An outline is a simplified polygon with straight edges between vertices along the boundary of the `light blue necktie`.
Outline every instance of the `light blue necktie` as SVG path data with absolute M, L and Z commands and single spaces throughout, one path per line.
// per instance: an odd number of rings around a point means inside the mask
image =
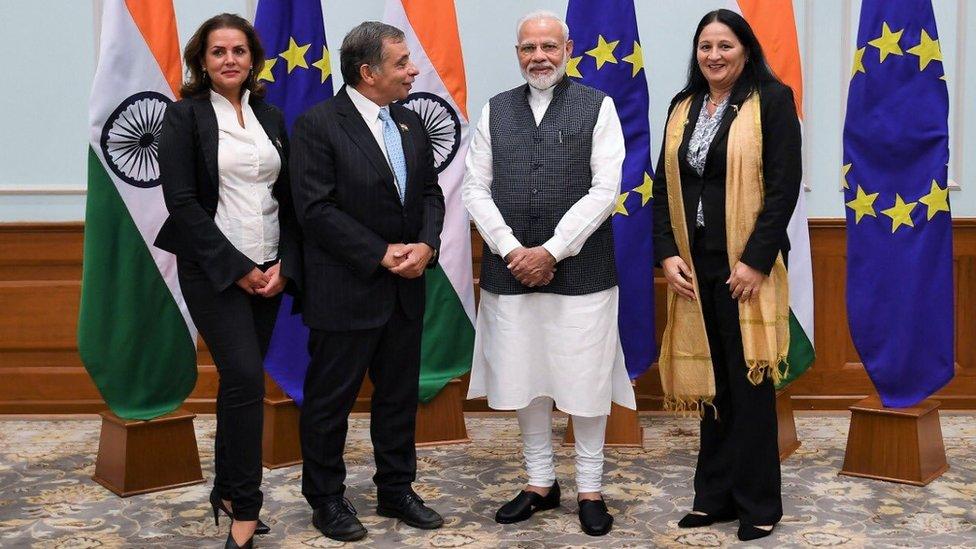
M 407 176 L 406 166 L 400 134 L 396 124 L 391 117 L 389 111 L 389 107 L 382 107 L 379 112 L 379 117 L 383 122 L 383 136 L 387 154 L 395 176 L 395 182 L 401 203 L 404 201 L 404 195 Z

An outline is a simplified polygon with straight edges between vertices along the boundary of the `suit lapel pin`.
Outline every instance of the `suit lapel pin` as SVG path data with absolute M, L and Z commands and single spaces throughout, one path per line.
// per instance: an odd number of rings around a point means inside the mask
M 282 148 L 282 144 L 280 138 L 275 138 L 274 143 L 277 148 Z
M 409 131 L 409 127 L 405 124 L 404 123 L 400 123 L 398 124 L 402 132 L 407 132 Z

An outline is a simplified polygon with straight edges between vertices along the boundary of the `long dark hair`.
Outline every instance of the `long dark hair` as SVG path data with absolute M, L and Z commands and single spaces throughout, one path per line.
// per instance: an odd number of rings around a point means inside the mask
M 769 66 L 760 44 L 752 28 L 742 16 L 730 10 L 720 9 L 706 14 L 699 23 L 693 38 L 687 81 L 684 87 L 677 97 L 682 98 L 709 91 L 708 82 L 702 73 L 697 60 L 698 41 L 704 28 L 715 21 L 728 26 L 743 45 L 747 59 L 742 72 L 730 95 L 733 99 L 740 98 L 753 89 L 761 82 L 772 81 L 780 82 Z
M 227 28 L 239 30 L 245 34 L 252 59 L 251 70 L 241 87 L 250 91 L 252 96 L 263 97 L 265 91 L 264 85 L 256 80 L 263 70 L 265 62 L 265 53 L 254 27 L 245 19 L 236 14 L 222 13 L 208 19 L 197 29 L 184 48 L 183 56 L 186 69 L 186 79 L 181 88 L 181 97 L 204 97 L 209 93 L 211 84 L 203 68 L 209 34 L 215 30 Z

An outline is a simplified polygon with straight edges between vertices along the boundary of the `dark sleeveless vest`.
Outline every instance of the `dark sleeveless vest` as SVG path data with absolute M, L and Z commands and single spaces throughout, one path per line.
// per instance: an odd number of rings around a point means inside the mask
M 593 132 L 605 94 L 565 78 L 554 89 L 552 100 L 538 127 L 528 102 L 528 84 L 495 96 L 490 101 L 490 128 L 493 162 L 492 199 L 516 238 L 526 247 L 542 246 L 554 233 L 555 227 L 566 212 L 590 190 L 592 177 L 590 163 Z M 480 281 L 480 288 L 493 293 L 507 295 L 541 292 L 568 295 L 584 295 L 608 289 L 617 284 L 612 229 L 609 217 L 587 240 L 579 254 L 558 262 L 553 280 L 546 286 L 531 288 L 521 285 L 508 270 L 504 259 L 484 248 Z

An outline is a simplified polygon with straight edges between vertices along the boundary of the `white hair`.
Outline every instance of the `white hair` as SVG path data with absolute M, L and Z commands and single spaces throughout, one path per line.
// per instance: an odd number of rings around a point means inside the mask
M 516 27 L 516 37 L 518 41 L 521 30 L 526 22 L 540 20 L 553 20 L 559 23 L 561 27 L 564 41 L 569 41 L 569 28 L 565 21 L 553 12 L 546 10 L 535 10 L 521 17 L 518 21 Z

